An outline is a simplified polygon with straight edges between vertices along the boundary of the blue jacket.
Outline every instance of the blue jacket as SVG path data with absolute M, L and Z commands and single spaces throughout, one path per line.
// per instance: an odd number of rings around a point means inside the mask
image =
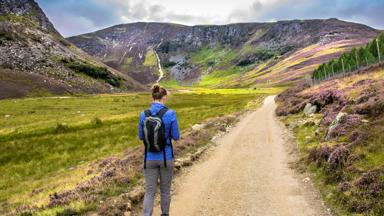
M 180 135 L 179 136 L 179 131 L 177 119 L 175 111 L 174 111 L 170 109 L 164 114 L 162 119 L 164 124 L 165 130 L 165 135 L 167 142 L 166 149 L 165 147 L 166 155 L 166 159 L 169 160 L 174 159 L 172 158 L 171 139 L 176 140 L 178 140 Z M 145 116 L 144 111 L 140 113 L 140 117 L 138 129 L 138 133 L 140 140 L 144 140 L 143 131 L 143 122 L 145 118 Z M 147 155 L 147 160 L 163 160 L 163 152 L 148 152 Z M 156 115 L 162 108 L 166 107 L 165 105 L 155 102 L 154 101 L 151 105 L 150 110 L 152 114 L 152 115 Z

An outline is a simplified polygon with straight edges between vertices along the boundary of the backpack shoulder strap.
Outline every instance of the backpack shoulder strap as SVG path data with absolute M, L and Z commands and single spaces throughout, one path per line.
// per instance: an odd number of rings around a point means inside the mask
M 168 111 L 168 108 L 163 108 L 156 114 L 161 118 L 162 118 L 164 114 Z
M 152 115 L 150 110 L 149 109 L 144 111 L 145 117 L 148 117 Z

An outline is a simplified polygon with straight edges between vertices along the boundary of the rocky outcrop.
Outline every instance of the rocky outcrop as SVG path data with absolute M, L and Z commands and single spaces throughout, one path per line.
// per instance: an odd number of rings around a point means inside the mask
M 0 78 L 0 89 L 1 91 L 0 98 L 15 97 L 20 97 L 37 92 L 48 92 L 61 94 L 66 93 L 86 92 L 88 93 L 111 92 L 119 92 L 123 90 L 144 89 L 141 85 L 126 75 L 120 73 L 95 60 L 78 49 L 65 39 L 59 34 L 35 1 L 31 0 L 5 0 L 0 2 Z M 89 78 L 84 78 L 85 74 Z
M 305 106 L 303 111 L 305 115 L 310 115 L 316 113 L 317 109 L 317 106 L 315 105 L 310 104 L 312 103 L 307 103 L 306 106 Z
M 37 22 L 41 29 L 45 31 L 45 32 L 54 33 L 59 35 L 59 34 L 56 30 L 53 25 L 49 20 L 41 9 L 35 1 L 27 0 L 2 0 L 0 3 L 0 16 L 10 14 L 18 16 L 26 16 L 31 19 Z

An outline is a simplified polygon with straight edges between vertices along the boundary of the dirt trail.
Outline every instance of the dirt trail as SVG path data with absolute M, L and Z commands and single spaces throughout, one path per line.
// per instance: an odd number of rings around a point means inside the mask
M 268 97 L 261 108 L 247 115 L 227 134 L 217 140 L 217 145 L 211 148 L 207 154 L 198 162 L 175 179 L 170 215 L 177 216 L 201 215 L 206 216 L 234 215 L 245 216 L 264 216 L 281 215 L 304 216 L 310 215 L 317 216 L 328 215 L 326 209 L 309 183 L 302 182 L 302 176 L 298 176 L 288 165 L 290 159 L 289 150 L 283 138 L 285 131 L 274 115 L 275 106 L 274 97 Z M 154 215 L 161 215 L 158 205 L 154 210 Z

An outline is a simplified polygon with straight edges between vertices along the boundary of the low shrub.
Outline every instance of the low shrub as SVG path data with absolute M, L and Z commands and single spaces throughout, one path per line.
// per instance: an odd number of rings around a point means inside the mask
M 373 215 L 384 215 L 384 172 L 382 168 L 374 169 L 362 174 L 354 183 L 355 187 L 351 189 L 351 194 L 353 198 L 349 203 L 349 207 L 352 212 L 363 213 L 370 213 Z
M 322 145 L 320 146 L 315 147 L 311 149 L 310 150 L 308 156 L 308 161 L 315 164 L 319 167 L 326 163 L 328 160 L 328 159 L 332 152 L 332 148 L 330 146 L 326 145 Z
M 66 208 L 61 212 L 59 212 L 55 215 L 58 216 L 75 216 L 80 215 L 79 212 L 76 211 L 70 208 Z
M 252 64 L 255 63 L 255 60 L 249 59 L 242 59 L 244 60 L 240 60 L 237 64 L 237 66 L 244 67 Z
M 339 90 L 333 89 L 329 89 L 331 90 L 327 90 L 321 91 L 311 97 L 309 102 L 314 105 L 318 106 L 319 110 L 327 105 L 335 103 L 338 103 L 338 105 L 343 106 L 347 103 L 347 101 L 343 92 Z
M 13 35 L 10 34 L 10 33 L 3 31 L 0 30 L 0 44 L 2 40 L 3 41 L 13 41 L 14 39 Z
M 68 131 L 69 130 L 69 126 L 67 124 L 63 123 L 57 123 L 55 126 L 54 131 L 57 133 L 63 133 Z
M 337 170 L 335 169 L 343 168 L 347 161 L 348 157 L 350 153 L 349 149 L 345 146 L 343 145 L 335 148 L 329 156 L 328 160 L 327 161 L 327 168 L 332 171 Z
M 174 66 L 178 63 L 172 61 L 168 61 L 168 62 L 163 63 L 163 67 L 165 68 L 169 68 Z
M 68 58 L 65 58 L 60 61 L 63 63 L 69 68 L 74 71 L 79 73 L 83 73 L 93 78 L 97 79 L 101 79 L 113 86 L 118 87 L 120 87 L 120 83 L 121 79 L 113 75 L 107 68 L 103 67 L 96 66 L 88 63 L 82 63 L 74 61 L 72 58 L 66 59 Z
M 372 117 L 376 117 L 382 115 L 384 112 L 384 95 L 382 95 L 378 96 L 369 98 L 366 102 L 356 106 L 355 112 L 362 115 L 366 114 L 367 115 Z
M 276 115 L 281 116 L 285 116 L 291 114 L 295 114 L 303 110 L 307 102 L 307 96 L 297 94 L 310 86 L 308 84 L 303 83 L 288 89 L 283 92 L 277 96 L 276 101 L 281 104 L 277 107 L 276 111 Z
M 71 45 L 72 44 L 65 39 L 60 39 L 59 42 L 63 45 L 67 47 L 70 47 Z
M 341 120 L 330 132 L 329 130 L 329 137 L 333 137 L 332 138 L 350 134 L 353 128 L 354 128 L 361 123 L 361 116 L 357 114 L 353 114 L 351 115 L 347 115 L 343 118 Z
M 101 123 L 103 123 L 101 119 L 97 117 L 94 117 L 91 122 L 92 125 L 99 126 L 103 124 Z

